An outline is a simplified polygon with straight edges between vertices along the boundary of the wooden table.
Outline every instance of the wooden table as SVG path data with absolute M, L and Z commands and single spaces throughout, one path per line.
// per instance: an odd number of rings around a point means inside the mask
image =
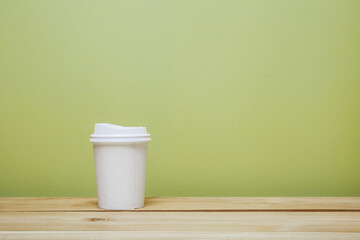
M 0 239 L 127 239 L 292 239 L 327 239 L 360 239 L 360 198 L 265 198 L 205 198 L 190 197 L 186 198 L 147 198 L 144 208 L 128 211 L 108 211 L 97 208 L 97 198 L 0 198 Z

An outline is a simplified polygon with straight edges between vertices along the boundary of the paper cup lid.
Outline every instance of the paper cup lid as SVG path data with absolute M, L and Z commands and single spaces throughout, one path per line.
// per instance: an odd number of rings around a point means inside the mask
M 147 141 L 151 140 L 150 138 L 150 134 L 147 133 L 146 127 L 127 127 L 106 123 L 96 123 L 95 125 L 94 132 L 91 136 L 91 137 L 90 141 L 94 142 L 101 141 L 115 141 L 115 139 L 120 139 L 120 141 L 126 141 L 127 138 L 131 141 L 137 140 L 142 141 Z

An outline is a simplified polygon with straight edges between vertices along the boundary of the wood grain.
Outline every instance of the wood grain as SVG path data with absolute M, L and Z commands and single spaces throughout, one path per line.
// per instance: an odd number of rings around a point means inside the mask
M 214 197 L 208 197 L 204 198 L 198 197 L 177 197 L 175 198 L 147 198 L 144 207 L 139 209 L 131 210 L 137 212 L 149 212 L 174 211 L 227 211 L 360 211 L 360 197 L 298 197 L 287 198 L 283 197 L 269 197 L 265 198 L 249 197 L 228 197 L 224 198 Z M 53 212 L 57 211 L 62 212 L 106 212 L 107 210 L 97 208 L 97 202 L 96 198 L 0 198 L 0 212 L 40 212 L 44 211 Z
M 51 240 L 66 240 L 70 239 L 87 240 L 116 240 L 120 239 L 127 240 L 139 239 L 146 240 L 155 240 L 159 239 L 162 240 L 166 239 L 170 240 L 175 239 L 221 239 L 258 240 L 262 239 L 271 240 L 314 240 L 312 239 L 321 240 L 356 240 L 360 239 L 360 234 L 356 233 L 319 233 L 315 232 L 313 233 L 291 232 L 248 232 L 244 233 L 214 232 L 188 232 L 166 231 L 159 232 L 153 231 L 128 231 L 124 232 L 118 231 L 23 231 L 21 232 L 5 231 L 0 233 L 0 239 L 13 239 L 36 240 L 42 240 L 46 239 Z
M 147 198 L 145 208 L 128 211 L 111 211 L 98 209 L 96 198 L 0 198 L 0 239 L 127 239 L 251 239 L 288 239 L 297 240 L 322 239 L 326 240 L 341 239 L 360 239 L 360 198 L 354 197 L 335 198 L 331 197 L 313 197 L 291 198 L 274 197 L 270 198 L 211 198 L 184 197 L 180 198 Z
M 329 213 L 317 212 L 205 212 L 154 212 L 150 213 L 146 212 L 99 212 L 95 213 L 81 212 L 34 212 L 30 213 L 20 212 L 4 212 L 0 214 L 0 231 L 166 231 L 215 232 L 337 232 L 360 233 L 360 212 L 333 212 Z

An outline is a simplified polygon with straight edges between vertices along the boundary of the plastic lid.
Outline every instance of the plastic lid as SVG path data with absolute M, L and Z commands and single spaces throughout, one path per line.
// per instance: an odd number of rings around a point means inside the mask
M 91 137 L 90 141 L 93 142 L 114 142 L 141 141 L 147 141 L 151 140 L 150 138 L 150 134 L 147 133 L 146 128 L 147 127 L 125 127 L 117 125 L 106 123 L 96 123 L 95 126 L 94 130 L 94 134 L 91 135 Z

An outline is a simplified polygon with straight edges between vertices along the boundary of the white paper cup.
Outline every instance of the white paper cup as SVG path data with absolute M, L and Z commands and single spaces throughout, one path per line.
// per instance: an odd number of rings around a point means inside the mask
M 98 206 L 103 209 L 124 210 L 139 208 L 144 206 L 146 168 L 147 154 L 147 145 L 151 135 L 146 132 L 146 127 L 125 127 L 104 123 L 97 123 L 95 127 L 94 133 L 89 141 L 93 142 L 98 201 Z

